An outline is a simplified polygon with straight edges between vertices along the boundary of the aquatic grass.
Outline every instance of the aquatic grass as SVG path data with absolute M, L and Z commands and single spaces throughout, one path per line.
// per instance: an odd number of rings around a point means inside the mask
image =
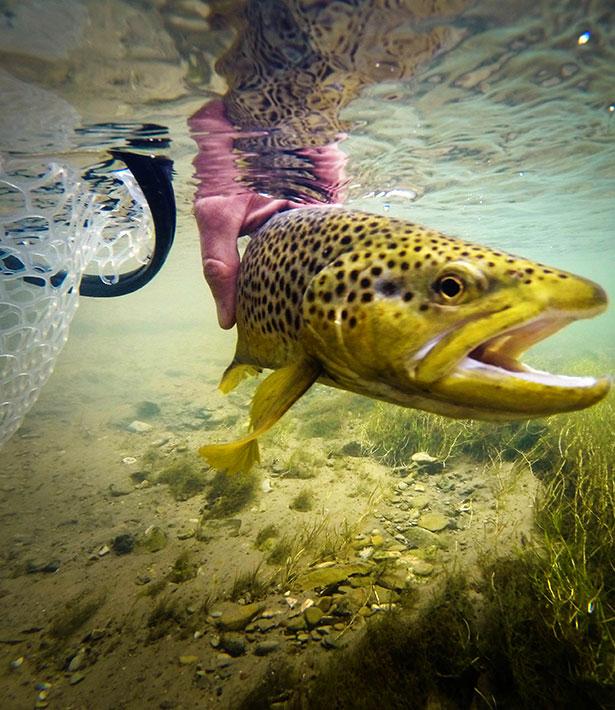
M 167 484 L 175 500 L 181 501 L 186 500 L 202 491 L 205 487 L 207 483 L 207 469 L 203 462 L 195 456 L 183 456 L 164 468 L 158 475 L 156 479 L 157 483 Z
M 254 474 L 241 472 L 230 475 L 223 472 L 217 472 L 211 482 L 207 495 L 208 509 L 206 513 L 206 518 L 222 518 L 230 516 L 245 508 L 254 498 L 256 492 L 257 478 Z
M 551 433 L 554 452 L 552 467 L 545 481 L 547 487 L 536 516 L 547 573 L 535 580 L 549 609 L 555 634 L 565 642 L 578 645 L 581 659 L 578 671 L 580 676 L 607 683 L 615 683 L 615 479 L 613 475 L 615 452 L 615 410 L 609 402 L 569 418 Z
M 451 457 L 465 456 L 477 461 L 488 462 L 495 454 L 507 460 L 513 460 L 522 453 L 536 461 L 545 457 L 543 437 L 548 430 L 547 424 L 541 420 L 500 423 L 450 419 L 421 411 L 404 409 L 383 403 L 376 403 L 370 415 L 366 417 L 359 428 L 360 444 L 366 453 L 384 464 L 394 468 L 401 468 L 410 464 L 412 454 L 423 451 L 446 463 Z
M 264 598 L 272 587 L 273 581 L 269 578 L 265 578 L 261 569 L 261 562 L 252 569 L 238 573 L 235 577 L 229 595 L 230 601 L 237 601 L 242 598 L 249 603 Z
M 290 509 L 301 512 L 307 512 L 313 509 L 315 502 L 315 497 L 312 491 L 307 488 L 303 488 L 292 500 L 289 505 Z

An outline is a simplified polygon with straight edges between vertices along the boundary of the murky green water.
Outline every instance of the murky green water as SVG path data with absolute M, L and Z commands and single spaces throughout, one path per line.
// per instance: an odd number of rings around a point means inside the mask
M 339 707 L 606 707 L 613 678 L 613 501 L 613 396 L 591 411 L 515 426 L 448 422 L 316 386 L 263 442 L 263 460 L 255 475 L 230 481 L 208 469 L 195 453 L 201 444 L 243 432 L 254 385 L 248 382 L 225 399 L 215 388 L 234 351 L 235 335 L 218 329 L 213 301 L 202 276 L 197 228 L 192 213 L 194 144 L 186 120 L 204 104 L 225 94 L 233 66 L 217 73 L 213 65 L 233 43 L 233 24 L 221 3 L 60 0 L 16 2 L 0 2 L 0 154 L 40 160 L 48 155 L 82 169 L 97 162 L 107 146 L 96 140 L 86 150 L 74 129 L 96 123 L 168 126 L 178 212 L 177 240 L 161 273 L 141 291 L 116 299 L 82 299 L 54 371 L 17 433 L 0 451 L 0 693 L 9 708 L 272 707 L 330 707 L 339 677 Z M 615 297 L 615 120 L 613 11 L 608 2 L 520 2 L 505 8 L 494 2 L 445 5 L 446 16 L 425 17 L 425 3 L 261 3 L 279 20 L 290 7 L 311 48 L 330 58 L 347 83 L 358 76 L 357 90 L 336 118 L 345 135 L 347 206 L 411 220 L 469 240 L 490 244 L 592 278 Z M 527 360 L 564 372 L 598 375 L 612 372 L 615 359 L 615 316 L 612 309 L 595 319 L 576 323 L 534 349 Z M 404 60 L 412 37 L 445 26 L 442 48 L 411 72 Z M 253 148 L 255 158 L 233 186 L 240 193 L 263 178 L 263 146 Z M 296 147 L 331 138 L 308 121 L 284 137 Z M 272 20 L 260 41 L 298 51 Z M 292 169 L 266 184 L 281 197 L 297 186 Z M 271 132 L 272 165 L 283 143 Z M 556 665 L 572 669 L 562 681 Z

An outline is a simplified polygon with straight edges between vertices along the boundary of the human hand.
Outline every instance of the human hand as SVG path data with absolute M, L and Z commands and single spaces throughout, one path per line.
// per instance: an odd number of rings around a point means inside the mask
M 219 324 L 223 329 L 230 329 L 235 323 L 236 286 L 240 261 L 237 246 L 237 237 L 252 233 L 277 212 L 321 203 L 308 198 L 301 202 L 267 197 L 247 188 L 238 189 L 239 170 L 236 164 L 237 157 L 233 144 L 239 134 L 226 118 L 222 101 L 208 102 L 189 119 L 189 126 L 200 151 L 194 161 L 199 184 L 194 201 L 194 211 L 199 231 L 204 276 L 212 292 L 216 305 Z M 297 153 L 310 159 L 316 178 L 325 184 L 336 186 L 331 192 L 333 203 L 340 199 L 343 172 L 346 157 L 334 143 L 322 147 L 301 149 Z

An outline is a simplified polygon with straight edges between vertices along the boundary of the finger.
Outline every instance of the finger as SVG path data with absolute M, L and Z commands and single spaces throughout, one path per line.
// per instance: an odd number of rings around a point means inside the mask
M 203 269 L 204 275 L 210 287 L 216 303 L 219 324 L 223 328 L 231 328 L 235 322 L 236 281 L 239 269 L 239 256 L 237 248 L 237 242 L 244 216 L 246 199 L 242 196 L 230 199 L 221 196 L 202 199 L 195 201 L 195 214 L 199 228 Z

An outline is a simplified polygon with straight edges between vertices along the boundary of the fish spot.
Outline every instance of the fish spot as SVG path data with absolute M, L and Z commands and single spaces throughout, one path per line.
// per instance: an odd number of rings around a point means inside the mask
M 389 280 L 384 280 L 376 283 L 376 291 L 382 295 L 388 297 L 394 296 L 399 292 L 399 288 L 398 284 L 393 281 Z
M 364 303 L 368 303 L 372 301 L 373 297 L 372 293 L 368 292 L 364 292 L 361 297 L 361 301 Z

